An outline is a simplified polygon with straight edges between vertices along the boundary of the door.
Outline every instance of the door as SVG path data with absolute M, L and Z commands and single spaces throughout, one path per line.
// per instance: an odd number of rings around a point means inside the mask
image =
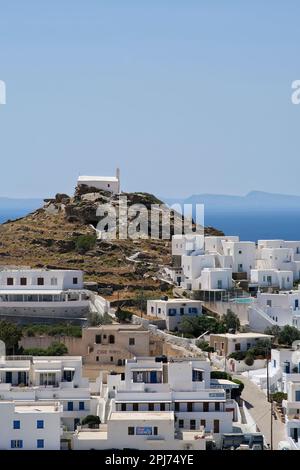
M 214 420 L 214 433 L 219 433 L 219 420 Z
M 295 309 L 299 308 L 299 301 L 297 298 L 295 301 Z
M 157 383 L 157 375 L 156 371 L 151 371 L 150 374 L 150 383 Z
M 292 436 L 293 440 L 298 441 L 298 428 L 293 428 L 291 429 L 292 433 Z
M 6 383 L 12 383 L 12 372 L 6 372 Z
M 300 402 L 300 390 L 297 390 L 295 393 L 295 398 L 297 402 Z

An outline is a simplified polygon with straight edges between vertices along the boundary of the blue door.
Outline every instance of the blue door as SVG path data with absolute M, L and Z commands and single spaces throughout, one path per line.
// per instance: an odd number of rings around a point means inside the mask
M 300 390 L 299 390 L 295 392 L 295 396 L 297 403 L 299 401 L 300 403 Z
M 285 363 L 285 373 L 289 374 L 290 372 L 290 364 L 287 360 Z
M 297 298 L 295 301 L 295 309 L 299 307 L 299 301 Z
M 156 371 L 151 371 L 150 374 L 150 383 L 157 383 L 157 375 Z

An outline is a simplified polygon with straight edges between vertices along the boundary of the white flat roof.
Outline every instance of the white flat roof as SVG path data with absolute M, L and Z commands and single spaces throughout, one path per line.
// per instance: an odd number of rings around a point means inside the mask
M 18 413 L 45 413 L 56 412 L 60 411 L 56 405 L 43 405 L 41 404 L 19 405 L 15 402 L 15 412 Z
M 112 412 L 111 415 L 110 419 L 111 421 L 128 420 L 135 421 L 156 419 L 163 420 L 173 420 L 174 418 L 174 412 L 167 411 L 163 412 L 159 411 L 155 412 L 156 411 L 146 412 L 135 412 L 127 411 L 129 412 L 124 411 L 126 412 Z
M 212 336 L 223 337 L 230 339 L 247 338 L 270 338 L 273 336 L 265 334 L 261 333 L 249 332 L 247 333 L 238 333 L 234 334 L 232 333 L 216 334 L 212 334 Z
M 99 182 L 103 181 L 114 182 L 118 182 L 118 178 L 114 176 L 79 176 L 78 178 L 78 182 L 88 182 L 92 181 Z
M 0 289 L 0 295 L 28 295 L 59 295 L 63 293 L 67 293 L 67 291 L 59 290 L 55 290 L 47 289 L 49 290 L 39 289 L 32 290 L 26 289 Z

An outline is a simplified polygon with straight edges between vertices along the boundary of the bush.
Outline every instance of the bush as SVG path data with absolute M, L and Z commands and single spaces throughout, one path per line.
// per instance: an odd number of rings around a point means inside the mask
M 231 392 L 231 398 L 234 399 L 238 399 L 242 393 L 242 392 L 244 388 L 244 383 L 241 381 L 237 379 L 233 379 L 232 381 L 240 386 L 239 387 L 239 388 L 232 389 Z
M 130 322 L 132 318 L 132 313 L 129 311 L 118 308 L 115 314 L 118 321 L 122 323 L 123 322 Z
M 45 349 L 37 348 L 33 348 L 25 349 L 23 352 L 24 355 L 37 356 L 60 356 L 64 355 L 68 353 L 68 350 L 66 346 L 62 343 L 57 342 L 53 342 L 49 347 Z
M 228 357 L 234 359 L 238 361 L 244 360 L 246 357 L 247 353 L 243 351 L 234 351 L 236 352 L 232 352 Z
M 96 243 L 97 238 L 96 235 L 79 235 L 75 240 L 75 247 L 76 251 L 80 253 L 84 253 L 94 248 Z
M 82 425 L 88 425 L 89 428 L 98 428 L 101 423 L 99 416 L 91 415 L 87 415 L 82 421 Z
M 276 392 L 272 394 L 271 395 L 271 400 L 281 404 L 282 402 L 282 400 L 287 400 L 287 393 L 281 392 Z
M 211 346 L 210 346 L 208 342 L 203 340 L 200 340 L 196 342 L 196 346 L 203 351 L 208 352 L 214 352 L 214 348 Z
M 214 379 L 232 380 L 232 376 L 228 373 L 224 371 L 211 371 L 211 378 Z
M 253 356 L 248 354 L 245 359 L 244 361 L 247 366 L 252 366 L 254 363 L 254 358 Z

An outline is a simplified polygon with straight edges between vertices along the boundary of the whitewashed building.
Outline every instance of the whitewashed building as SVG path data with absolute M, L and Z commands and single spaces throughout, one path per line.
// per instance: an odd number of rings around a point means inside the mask
M 0 450 L 60 450 L 62 405 L 58 402 L 54 402 L 14 401 L 4 401 L 0 400 L 0 420 L 1 424 L 0 443 Z
M 300 289 L 296 290 L 286 291 L 281 291 L 277 293 L 266 293 L 258 292 L 256 301 L 249 306 L 248 313 L 248 319 L 251 330 L 256 331 L 263 331 L 268 327 L 275 325 L 282 327 L 286 325 L 294 326 L 300 330 Z
M 213 434 L 217 441 L 222 433 L 232 432 L 233 421 L 237 419 L 237 409 L 235 400 L 227 400 L 225 390 L 211 388 L 210 375 L 210 364 L 209 360 L 190 359 L 190 358 L 157 362 L 154 358 L 139 358 L 126 361 L 125 372 L 125 377 L 122 381 L 121 376 L 108 376 L 108 389 L 112 397 L 111 409 L 118 412 L 127 411 L 162 411 L 173 411 L 175 415 L 175 425 L 178 430 L 188 430 L 197 431 L 203 426 L 206 433 Z
M 43 318 L 60 319 L 85 318 L 89 310 L 89 293 L 84 289 L 83 278 L 83 272 L 79 270 L 24 269 L 10 269 L 8 267 L 0 270 L 0 316 L 27 318 L 42 320 Z
M 281 290 L 292 289 L 293 287 L 293 271 L 284 271 L 276 269 L 252 269 L 250 273 L 250 285 L 255 286 L 259 288 L 277 288 Z
M 199 301 L 187 299 L 167 299 L 165 300 L 162 299 L 158 300 L 147 300 L 147 313 L 148 315 L 165 321 L 167 330 L 172 331 L 176 329 L 178 325 L 181 321 L 184 316 L 198 316 L 202 314 L 202 303 Z
M 246 273 L 249 278 L 250 274 L 250 270 L 255 268 L 256 264 L 256 246 L 254 242 L 242 241 L 233 241 L 230 240 L 222 242 L 223 246 L 223 254 L 228 257 L 232 257 L 232 266 L 231 266 L 233 273 Z
M 73 450 L 80 450 L 129 449 L 155 451 L 160 450 L 206 450 L 206 443 L 213 438 L 205 433 L 203 429 L 196 431 L 177 431 L 175 425 L 174 411 L 148 411 L 146 412 L 112 412 L 109 420 L 105 426 L 100 425 L 100 429 L 94 430 L 79 427 L 73 436 L 72 443 Z
M 111 193 L 118 194 L 120 193 L 120 171 L 117 167 L 116 176 L 79 176 L 77 182 L 78 186 L 84 185 L 98 189 L 111 192 Z
M 201 275 L 197 281 L 199 282 L 198 286 L 194 284 L 194 288 L 197 289 L 206 291 L 227 290 L 232 288 L 232 268 L 204 268 L 201 273 Z
M 40 402 L 47 401 L 59 402 L 62 406 L 62 410 L 61 415 L 62 423 L 67 430 L 75 430 L 81 419 L 90 414 L 97 414 L 97 398 L 93 399 L 91 395 L 90 385 L 88 379 L 82 377 L 82 358 L 69 356 L 32 356 L 18 356 L 16 357 L 3 358 L 0 362 L 0 405 L 2 401 L 36 401 Z

